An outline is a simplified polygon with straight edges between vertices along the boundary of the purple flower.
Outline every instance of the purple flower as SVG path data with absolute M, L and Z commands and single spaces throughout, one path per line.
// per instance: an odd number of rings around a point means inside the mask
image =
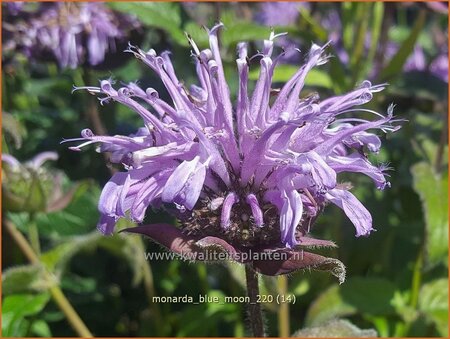
M 304 64 L 272 99 L 271 78 L 281 55 L 272 58 L 275 35 L 264 41 L 264 48 L 260 55 L 260 74 L 252 94 L 248 94 L 248 75 L 249 69 L 246 43 L 238 43 L 236 60 L 239 78 L 239 88 L 235 105 L 231 102 L 229 89 L 224 75 L 217 37 L 221 23 L 209 30 L 210 49 L 200 50 L 189 37 L 199 82 L 187 89 L 177 77 L 167 51 L 159 55 L 153 50 L 145 52 L 131 45 L 128 50 L 153 70 L 160 78 L 172 99 L 171 103 L 164 102 L 154 88 L 141 89 L 134 83 L 115 89 L 111 80 L 102 80 L 99 87 L 81 87 L 100 96 L 100 103 L 116 101 L 136 111 L 143 119 L 144 127 L 132 136 L 97 136 L 87 129 L 82 131 L 82 139 L 68 139 L 85 142 L 71 149 L 76 150 L 90 144 L 101 143 L 100 151 L 112 152 L 111 161 L 123 165 L 125 171 L 116 173 L 104 188 L 99 201 L 100 219 L 98 227 L 104 234 L 112 234 L 118 218 L 130 218 L 138 223 L 142 222 L 148 207 L 158 208 L 164 206 L 170 209 L 180 222 L 181 228 L 153 225 L 133 228 L 128 231 L 146 234 L 177 253 L 197 245 L 205 239 L 228 252 L 244 252 L 254 248 L 260 251 L 288 251 L 289 255 L 301 253 L 316 263 L 297 258 L 270 264 L 252 264 L 265 274 L 280 274 L 289 272 L 296 268 L 330 266 L 329 258 L 313 260 L 315 255 L 303 252 L 303 248 L 316 246 L 332 246 L 330 242 L 308 238 L 309 229 L 326 204 L 330 202 L 342 208 L 355 226 L 357 236 L 368 236 L 373 230 L 371 214 L 345 186 L 338 183 L 340 173 L 356 172 L 368 175 L 379 190 L 389 186 L 384 174 L 385 167 L 372 165 L 365 153 L 377 153 L 382 145 L 379 137 L 371 131 L 395 131 L 391 105 L 385 115 L 360 107 L 372 99 L 373 94 L 383 90 L 384 85 L 373 85 L 367 80 L 350 93 L 321 100 L 317 94 L 301 98 L 305 78 L 312 68 L 326 63 L 325 47 L 313 44 Z M 350 117 L 358 112 L 373 116 L 374 120 Z
M 448 52 L 443 52 L 437 56 L 431 63 L 429 67 L 430 72 L 436 76 L 437 77 L 448 83 Z
M 13 46 L 23 50 L 27 55 L 36 56 L 46 52 L 51 52 L 62 68 L 74 68 L 86 61 L 91 65 L 98 65 L 103 61 L 107 52 L 115 50 L 115 43 L 117 39 L 123 39 L 127 32 L 137 27 L 137 23 L 134 19 L 116 13 L 101 3 L 78 3 L 56 2 L 48 4 L 41 4 L 37 11 L 31 14 L 24 12 L 29 18 L 15 22 L 8 30 L 12 32 L 11 39 L 15 41 Z M 19 8 L 12 14 L 20 18 Z
M 24 2 L 20 1 L 16 1 L 12 2 L 5 2 L 5 6 L 8 12 L 12 15 L 17 15 L 22 9 L 24 5 Z
M 286 26 L 291 25 L 295 23 L 300 13 L 299 11 L 300 7 L 309 8 L 309 3 L 305 2 L 264 2 L 266 3 L 261 3 L 259 11 L 256 14 L 256 20 L 261 23 L 268 26 Z

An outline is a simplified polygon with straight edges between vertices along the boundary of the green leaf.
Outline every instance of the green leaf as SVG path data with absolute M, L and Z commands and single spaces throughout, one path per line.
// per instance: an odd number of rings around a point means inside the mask
M 173 39 L 178 43 L 186 47 L 188 44 L 180 27 L 181 23 L 181 18 L 179 5 L 175 3 L 165 2 L 109 2 L 108 4 L 115 10 L 134 15 L 143 23 L 148 26 L 162 29 L 168 32 Z
M 435 265 L 441 262 L 447 263 L 448 245 L 448 227 L 449 223 L 448 214 L 448 197 L 447 193 L 448 181 L 448 176 L 444 174 L 440 175 L 436 174 L 434 170 L 430 164 L 425 162 L 421 162 L 412 166 L 411 171 L 413 178 L 413 187 L 419 195 L 421 200 L 425 215 L 426 230 L 425 245 L 426 246 L 427 264 L 431 266 Z
M 342 35 L 344 46 L 347 52 L 351 50 L 354 43 L 354 22 L 355 14 L 358 4 L 351 2 L 344 2 L 341 4 L 342 18 Z
M 301 19 L 308 23 L 310 26 L 311 31 L 312 31 L 319 40 L 324 41 L 327 39 L 328 35 L 327 31 L 322 27 L 320 23 L 319 23 L 313 18 L 309 12 L 309 10 L 304 7 L 300 7 L 299 9 L 300 11 Z
M 413 97 L 420 100 L 447 101 L 447 92 L 448 84 L 430 72 L 422 71 L 410 71 L 408 72 L 404 72 L 395 82 L 389 91 L 393 97 L 403 97 L 407 100 L 411 97 Z
M 371 30 L 371 43 L 366 64 L 371 65 L 375 55 L 379 42 L 384 13 L 384 2 L 373 2 L 373 16 Z
M 311 305 L 307 313 L 305 322 L 307 326 L 313 326 L 337 317 L 341 317 L 359 313 L 371 315 L 385 315 L 394 313 L 391 301 L 395 292 L 395 287 L 392 282 L 386 279 L 376 278 L 366 278 L 357 277 L 348 279 L 343 285 L 334 285 L 320 295 Z
M 186 33 L 188 33 L 195 42 L 200 49 L 209 47 L 209 42 L 208 35 L 204 28 L 194 22 L 190 21 L 185 25 L 184 29 Z
M 55 284 L 57 281 L 51 281 L 46 273 L 45 268 L 40 265 L 25 265 L 11 268 L 4 271 L 2 275 L 2 293 L 5 295 L 23 292 L 38 291 L 42 291 L 46 290 Z
M 420 292 L 418 305 L 421 312 L 423 312 L 428 320 L 434 323 L 441 336 L 448 337 L 448 279 L 438 279 L 423 285 Z
M 345 67 L 343 63 L 336 57 L 334 57 L 329 59 L 329 75 L 332 80 L 333 78 L 332 85 L 333 85 L 332 89 L 336 94 L 340 94 L 349 89 L 353 89 L 353 84 L 350 84 L 350 77 L 347 76 L 345 72 Z
M 263 26 L 261 26 L 251 22 L 239 20 L 232 11 L 228 11 L 223 13 L 221 20 L 223 22 L 224 26 L 221 31 L 221 42 L 224 49 L 232 49 L 234 55 L 235 46 L 238 42 L 247 41 L 260 41 L 269 37 L 270 33 L 270 28 Z
M 322 293 L 311 305 L 306 315 L 305 324 L 308 326 L 312 326 L 326 322 L 328 320 L 338 317 L 342 317 L 354 314 L 357 312 L 357 308 L 345 302 L 340 294 L 340 290 L 339 285 L 334 285 Z M 347 280 L 346 285 L 349 281 Z
M 306 294 L 311 288 L 309 280 L 305 279 L 303 279 L 296 285 L 290 287 L 293 288 L 292 293 L 296 295 L 297 296 L 301 296 Z
M 45 337 L 47 338 L 52 337 L 52 334 L 50 329 L 47 323 L 43 320 L 35 320 L 31 325 L 31 332 L 35 334 L 40 337 Z
M 4 298 L 2 305 L 2 336 L 7 337 L 22 336 L 26 335 L 26 327 L 23 325 L 27 323 L 25 317 L 37 314 L 43 309 L 49 300 L 50 296 L 48 293 L 35 294 L 37 295 L 29 294 L 15 294 Z
M 125 235 L 117 235 L 112 237 L 102 237 L 99 242 L 99 246 L 105 249 L 110 253 L 127 262 L 133 273 L 132 283 L 133 287 L 140 283 L 143 277 L 143 265 L 150 265 L 145 259 L 145 248 L 141 237 L 132 237 Z
M 365 41 L 367 33 L 368 21 L 368 16 L 370 12 L 369 8 L 370 4 L 366 3 L 359 3 L 357 7 L 355 19 L 355 38 L 354 43 L 351 50 L 350 57 L 350 62 L 354 74 L 353 76 L 355 81 L 359 80 L 359 75 L 362 70 L 362 58 L 365 47 Z
M 343 337 L 352 338 L 377 337 L 377 332 L 373 329 L 368 329 L 362 330 L 357 327 L 347 320 L 337 319 L 328 322 L 322 325 L 303 329 L 296 332 L 291 337 L 306 338 L 310 337 L 315 338 L 324 337 L 332 338 Z
M 312 69 L 308 74 L 305 80 L 305 85 L 309 86 L 313 86 L 327 88 L 332 88 L 332 81 L 329 75 L 324 71 L 317 69 Z M 275 68 L 272 81 L 275 82 L 279 82 L 283 83 L 288 81 L 299 69 L 297 66 L 283 64 L 278 66 Z M 257 80 L 259 76 L 259 69 L 255 69 L 251 70 L 249 74 L 249 79 L 253 80 Z
M 41 255 L 41 260 L 43 264 L 47 267 L 49 271 L 53 272 L 58 275 L 62 273 L 70 259 L 78 253 L 83 250 L 89 247 L 96 245 L 103 236 L 97 231 L 93 231 L 92 233 L 85 235 L 76 236 L 64 239 L 66 240 Z
M 380 79 L 383 81 L 389 80 L 391 78 L 401 71 L 407 59 L 413 51 L 414 47 L 424 25 L 425 21 L 426 14 L 425 10 L 421 10 L 417 19 L 407 39 L 403 42 L 398 51 L 395 55 L 381 72 Z

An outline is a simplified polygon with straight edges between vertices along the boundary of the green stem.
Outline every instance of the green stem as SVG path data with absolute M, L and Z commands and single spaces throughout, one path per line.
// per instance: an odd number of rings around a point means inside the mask
M 54 286 L 49 289 L 54 301 L 65 315 L 68 321 L 76 333 L 81 337 L 93 337 L 92 333 L 89 330 L 74 309 L 63 293 L 59 286 Z M 23 253 L 32 264 L 40 264 L 40 260 L 29 243 L 19 230 L 18 231 L 14 224 L 9 221 L 5 221 L 4 224 L 9 233 Z M 46 271 L 46 279 L 54 280 L 50 272 Z
M 248 307 L 248 318 L 251 329 L 254 337 L 263 337 L 265 336 L 263 319 L 261 305 L 258 301 L 259 289 L 258 276 L 257 272 L 253 269 L 251 265 L 247 264 L 245 266 L 247 293 L 250 300 Z
M 422 278 L 423 256 L 423 246 L 420 250 L 414 266 L 412 281 L 411 288 L 411 293 L 410 304 L 411 308 L 415 309 L 417 308 L 420 290 Z M 403 337 L 407 336 L 408 333 L 412 324 L 412 321 L 407 321 L 404 325 L 404 327 L 400 328 L 400 336 Z
M 161 325 L 163 324 L 163 318 L 160 310 L 157 304 L 153 302 L 153 297 L 157 295 L 154 286 L 154 281 L 150 263 L 145 263 L 143 266 L 143 282 L 146 293 L 151 311 L 154 317 L 155 328 L 162 329 Z M 163 330 L 159 330 L 158 335 L 162 335 Z
M 29 214 L 29 219 L 28 236 L 30 244 L 34 252 L 39 258 L 41 253 L 39 237 L 39 232 L 36 221 L 35 220 L 35 216 L 34 212 Z
M 289 303 L 285 302 L 282 302 L 279 307 L 278 314 L 279 337 L 283 338 L 290 337 L 290 322 L 289 307 Z M 286 275 L 282 275 L 278 277 L 278 290 L 280 295 L 285 296 L 288 294 L 288 281 Z
M 422 277 L 423 255 L 423 249 L 421 249 L 415 263 L 413 274 L 411 292 L 411 298 L 410 305 L 414 308 L 416 308 L 418 303 L 419 295 L 421 284 Z

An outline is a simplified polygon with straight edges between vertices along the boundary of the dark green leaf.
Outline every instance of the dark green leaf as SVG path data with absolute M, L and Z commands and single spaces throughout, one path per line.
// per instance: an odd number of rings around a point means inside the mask
M 417 99 L 421 99 L 447 102 L 447 92 L 448 84 L 443 81 L 443 80 L 428 72 L 422 71 L 410 71 L 402 74 L 394 83 L 391 90 L 391 94 L 395 97 L 404 97 L 408 100 L 412 97 Z
M 68 238 L 62 243 L 54 247 L 50 250 L 42 254 L 41 260 L 50 271 L 59 274 L 65 269 L 66 265 L 70 260 L 74 256 L 81 251 L 87 248 L 95 245 L 103 236 L 97 231 L 92 232 L 92 233 L 85 235 L 76 236 Z
M 317 298 L 313 303 L 307 313 L 305 322 L 309 326 L 317 325 L 334 318 L 350 315 L 357 312 L 372 315 L 383 315 L 392 314 L 394 310 L 391 303 L 395 291 L 395 287 L 388 279 L 374 278 L 364 278 L 356 277 L 348 279 L 343 285 L 335 285 L 331 287 Z

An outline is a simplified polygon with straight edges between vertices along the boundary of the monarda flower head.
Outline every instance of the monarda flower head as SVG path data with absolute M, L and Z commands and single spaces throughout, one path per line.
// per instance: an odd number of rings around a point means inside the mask
M 6 50 L 22 50 L 27 56 L 40 57 L 48 60 L 48 52 L 54 56 L 61 68 L 75 68 L 85 62 L 93 66 L 98 65 L 103 62 L 107 53 L 115 50 L 116 42 L 122 40 L 134 29 L 138 28 L 138 23 L 135 18 L 115 12 L 102 3 L 51 2 L 42 4 L 30 12 L 24 4 L 14 3 L 9 4 L 6 8 L 11 16 L 9 19 L 16 20 L 10 24 L 5 25 L 9 38 L 6 42 Z
M 219 24 L 208 31 L 210 49 L 200 50 L 189 36 L 199 82 L 187 89 L 178 78 L 167 51 L 158 55 L 153 49 L 145 52 L 131 45 L 127 50 L 151 68 L 160 78 L 172 99 L 172 103 L 164 102 L 154 88 L 141 89 L 134 82 L 115 90 L 110 80 L 102 80 L 99 87 L 81 87 L 100 96 L 100 103 L 116 101 L 136 111 L 143 118 L 144 126 L 131 136 L 97 136 L 86 128 L 82 133 L 83 144 L 71 149 L 77 150 L 89 144 L 100 143 L 100 152 L 111 152 L 111 162 L 123 165 L 125 171 L 114 174 L 103 190 L 99 202 L 100 220 L 97 227 L 105 234 L 111 234 L 118 219 L 128 217 L 137 222 L 142 222 L 149 206 L 158 208 L 164 205 L 178 217 L 180 227 L 163 224 L 138 226 L 127 231 L 146 234 L 175 252 L 184 253 L 210 248 L 218 248 L 230 254 L 280 252 L 287 255 L 280 261 L 251 259 L 254 268 L 264 274 L 281 274 L 305 267 L 330 270 L 342 280 L 345 270 L 339 261 L 303 251 L 309 247 L 332 246 L 333 242 L 307 237 L 310 227 L 328 201 L 341 207 L 356 227 L 356 236 L 367 236 L 373 231 L 371 215 L 346 186 L 338 184 L 339 173 L 360 172 L 372 178 L 377 188 L 383 189 L 389 185 L 383 172 L 387 168 L 374 166 L 367 158 L 366 152 L 378 153 L 381 143 L 379 137 L 368 130 L 392 131 L 392 105 L 384 115 L 358 107 L 372 100 L 373 94 L 382 90 L 384 86 L 364 82 L 352 92 L 322 100 L 316 94 L 301 98 L 306 76 L 313 67 L 324 64 L 327 60 L 323 47 L 312 45 L 305 62 L 274 97 L 271 78 L 282 53 L 273 59 L 273 42 L 277 35 L 271 34 L 260 53 L 260 74 L 252 94 L 248 93 L 249 60 L 245 43 L 238 44 L 236 61 L 239 78 L 239 89 L 234 107 L 224 73 L 218 43 Z M 373 115 L 373 120 L 348 117 L 357 112 Z

